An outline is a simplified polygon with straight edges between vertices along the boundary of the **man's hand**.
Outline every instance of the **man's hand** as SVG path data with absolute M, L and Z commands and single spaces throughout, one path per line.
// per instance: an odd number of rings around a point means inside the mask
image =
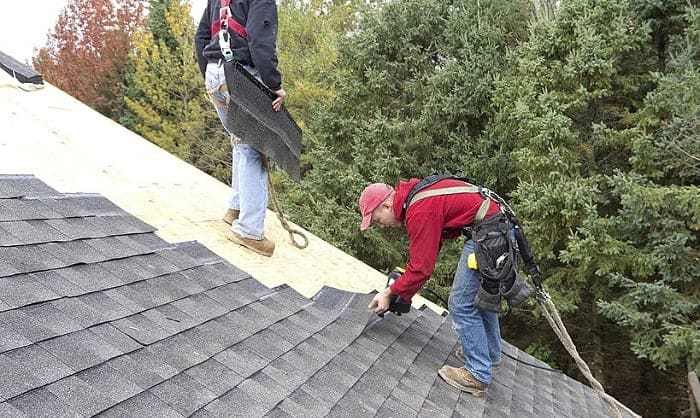
M 378 315 L 382 314 L 388 310 L 390 302 L 390 298 L 392 294 L 390 288 L 387 287 L 386 289 L 378 293 L 373 299 L 368 307 L 368 308 L 373 310 Z
M 272 103 L 273 110 L 276 112 L 280 110 L 282 105 L 284 101 L 284 97 L 286 96 L 286 93 L 284 89 L 281 88 L 273 93 L 277 95 L 277 97 Z

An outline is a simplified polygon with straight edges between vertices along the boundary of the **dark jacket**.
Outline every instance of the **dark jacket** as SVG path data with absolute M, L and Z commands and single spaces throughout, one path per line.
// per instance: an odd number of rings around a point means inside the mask
M 275 0 L 231 0 L 230 7 L 234 20 L 245 27 L 247 34 L 247 40 L 242 38 L 229 28 L 231 49 L 234 55 L 234 59 L 245 65 L 249 65 L 257 69 L 262 80 L 271 90 L 275 91 L 281 89 L 281 75 L 277 68 L 278 60 L 276 54 L 276 39 L 278 23 L 277 14 L 277 8 Z M 209 0 L 196 32 L 195 39 L 195 47 L 200 71 L 204 77 L 207 64 L 211 62 L 217 62 L 223 58 L 218 42 L 218 36 L 211 34 L 212 23 L 219 19 L 220 0 Z
M 443 239 L 453 239 L 458 237 L 460 233 L 447 231 L 456 231 L 473 223 L 484 199 L 479 193 L 461 193 L 457 194 L 435 196 L 423 199 L 410 206 L 402 220 L 405 224 L 409 240 L 409 259 L 405 273 L 396 280 L 391 286 L 391 292 L 409 301 L 423 286 L 432 275 Z M 393 204 L 394 213 L 397 219 L 401 219 L 403 204 L 412 188 L 421 180 L 412 179 L 407 182 L 399 182 L 395 189 Z M 464 186 L 463 182 L 453 179 L 444 179 L 424 189 L 429 190 L 455 186 Z M 499 211 L 498 205 L 492 201 L 485 215 L 491 215 Z

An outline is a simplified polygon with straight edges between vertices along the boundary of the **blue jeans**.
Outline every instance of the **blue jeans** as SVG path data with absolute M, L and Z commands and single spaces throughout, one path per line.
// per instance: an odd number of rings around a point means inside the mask
M 501 340 L 498 313 L 482 311 L 474 306 L 474 300 L 480 285 L 478 271 L 467 268 L 467 258 L 474 250 L 473 239 L 466 242 L 458 264 L 448 302 L 449 311 L 453 321 L 453 325 L 460 339 L 466 362 L 465 366 L 475 378 L 486 384 L 490 384 L 492 379 L 492 365 L 501 362 Z
M 241 144 L 237 137 L 232 136 L 232 174 L 231 195 L 228 206 L 230 209 L 240 210 L 239 218 L 232 224 L 231 230 L 244 237 L 259 240 L 264 238 L 264 220 L 268 202 L 268 176 L 262 161 L 262 154 L 249 144 Z M 225 129 L 228 110 L 226 103 L 228 99 L 228 93 L 226 88 L 216 91 L 218 87 L 225 85 L 224 66 L 217 63 L 209 63 L 206 68 L 205 79 L 206 88 L 211 97 L 219 117 Z M 249 66 L 245 68 L 253 72 Z

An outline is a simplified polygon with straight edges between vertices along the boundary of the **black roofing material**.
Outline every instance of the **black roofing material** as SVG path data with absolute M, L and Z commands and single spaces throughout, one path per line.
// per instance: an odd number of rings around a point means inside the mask
M 277 96 L 238 63 L 233 61 L 224 64 L 228 90 L 230 94 L 230 100 L 226 124 L 228 131 L 240 138 L 243 143 L 250 144 L 259 151 L 269 157 L 290 175 L 295 181 L 300 179 L 301 130 L 284 107 L 278 113 L 271 108 L 271 102 Z
M 153 229 L 102 198 L 59 195 L 33 178 L 0 176 L 0 190 L 15 190 L 0 200 L 0 255 L 0 416 L 291 416 L 308 417 L 323 416 L 606 417 L 609 413 L 593 390 L 566 376 L 532 368 L 506 357 L 486 396 L 477 398 L 450 387 L 436 373 L 445 362 L 456 365 L 457 338 L 449 319 L 426 309 L 414 309 L 400 317 L 389 315 L 379 321 L 367 308 L 372 296 L 325 287 L 309 300 L 285 285 L 270 289 L 194 241 L 171 245 L 153 235 Z M 506 353 L 531 363 L 545 365 L 505 342 Z M 30 224 L 44 223 L 19 232 L 18 223 Z M 8 207 L 22 209 L 8 215 Z M 32 193 L 24 193 L 22 181 Z
M 0 175 L 0 198 L 4 199 L 21 197 L 42 196 L 59 196 L 59 193 L 31 175 Z M 2 52 L 0 52 L 0 56 L 2 56 Z
M 27 65 L 21 63 L 10 56 L 0 51 L 0 68 L 2 69 L 22 83 L 43 84 L 42 76 Z

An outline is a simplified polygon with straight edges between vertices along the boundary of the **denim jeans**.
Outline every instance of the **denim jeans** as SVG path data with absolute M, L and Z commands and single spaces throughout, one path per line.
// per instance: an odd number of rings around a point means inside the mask
M 465 366 L 475 378 L 486 384 L 490 384 L 492 379 L 492 365 L 501 362 L 501 339 L 498 314 L 493 312 L 485 312 L 475 307 L 474 300 L 480 285 L 478 271 L 467 268 L 467 258 L 474 250 L 474 242 L 470 239 L 465 243 L 455 275 L 451 292 L 449 297 L 448 304 L 454 327 L 460 339 L 466 362 Z
M 228 206 L 230 209 L 240 210 L 239 218 L 232 224 L 231 230 L 246 238 L 259 239 L 264 239 L 264 220 L 268 202 L 268 176 L 262 161 L 262 154 L 249 144 L 241 144 L 237 137 L 232 136 L 232 174 L 231 195 Z M 225 104 L 228 98 L 228 93 L 225 88 L 218 91 L 214 91 L 218 87 L 225 84 L 224 66 L 217 63 L 209 63 L 206 68 L 205 79 L 206 88 L 215 104 L 216 111 L 225 129 L 228 112 L 228 108 Z M 253 73 L 250 67 L 245 68 Z

